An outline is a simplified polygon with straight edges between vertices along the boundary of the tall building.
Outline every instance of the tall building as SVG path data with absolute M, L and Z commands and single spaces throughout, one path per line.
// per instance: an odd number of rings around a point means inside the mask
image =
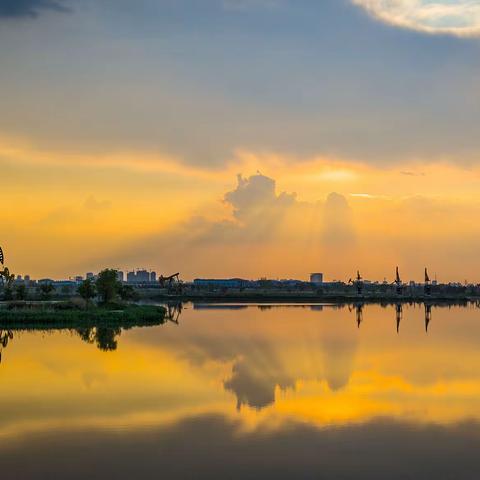
M 93 280 L 95 276 L 93 272 L 88 272 L 86 275 L 86 279 L 91 280 Z
M 136 283 L 137 281 L 136 273 L 133 271 L 129 272 L 127 272 L 127 283 Z
M 150 280 L 150 273 L 146 270 L 138 270 L 136 274 L 136 282 L 139 283 L 148 283 Z
M 156 276 L 157 278 L 156 272 L 152 271 L 150 274 L 150 281 L 151 283 L 155 283 L 156 281 Z
M 124 272 L 122 271 L 117 271 L 117 280 L 121 282 L 124 282 Z
M 323 273 L 312 273 L 310 276 L 310 282 L 316 285 L 320 285 L 323 284 Z

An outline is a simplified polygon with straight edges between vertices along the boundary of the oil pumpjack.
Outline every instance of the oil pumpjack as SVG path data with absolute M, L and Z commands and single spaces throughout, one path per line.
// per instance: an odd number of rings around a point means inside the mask
M 175 273 L 175 274 L 165 277 L 162 275 L 159 277 L 158 281 L 161 288 L 167 288 L 169 293 L 181 293 L 182 289 L 182 284 L 179 278 L 180 273 Z

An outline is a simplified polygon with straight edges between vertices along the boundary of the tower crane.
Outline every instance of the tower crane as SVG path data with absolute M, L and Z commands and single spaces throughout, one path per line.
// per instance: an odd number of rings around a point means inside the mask
M 396 268 L 396 277 L 393 283 L 396 287 L 396 291 L 397 295 L 401 295 L 403 292 L 403 285 L 402 281 L 400 277 L 398 265 Z
M 431 295 L 431 282 L 428 273 L 427 268 L 425 268 L 425 274 L 424 291 L 425 295 Z
M 361 295 L 363 291 L 364 284 L 363 279 L 358 269 L 357 272 L 356 278 L 357 279 L 353 280 L 350 278 L 348 283 L 354 285 L 356 288 L 358 296 L 359 295 Z

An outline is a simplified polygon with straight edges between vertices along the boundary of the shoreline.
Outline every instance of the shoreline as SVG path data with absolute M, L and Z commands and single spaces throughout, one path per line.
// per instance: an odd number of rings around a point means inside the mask
M 295 294 L 289 295 L 251 295 L 225 294 L 221 295 L 213 294 L 189 295 L 155 295 L 143 297 L 141 301 L 155 301 L 167 303 L 211 303 L 215 304 L 226 303 L 276 303 L 280 304 L 285 303 L 291 303 L 295 304 L 310 303 L 323 304 L 327 303 L 334 304 L 354 304 L 358 303 L 367 304 L 404 304 L 411 303 L 440 304 L 464 304 L 480 302 L 480 297 L 474 296 L 446 296 L 404 295 L 400 296 L 394 295 L 302 295 Z

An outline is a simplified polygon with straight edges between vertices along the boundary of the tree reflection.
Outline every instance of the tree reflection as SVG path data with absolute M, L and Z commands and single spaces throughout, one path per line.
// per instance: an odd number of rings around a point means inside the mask
M 7 346 L 9 342 L 9 341 L 13 339 L 13 332 L 10 330 L 0 330 L 0 364 L 2 361 L 2 355 L 3 351 Z
M 103 351 L 115 351 L 118 345 L 117 341 L 117 337 L 121 335 L 122 329 L 119 327 L 114 328 L 104 327 L 89 327 L 91 328 L 76 329 L 76 332 L 83 341 L 89 344 L 96 344 L 99 349 Z

